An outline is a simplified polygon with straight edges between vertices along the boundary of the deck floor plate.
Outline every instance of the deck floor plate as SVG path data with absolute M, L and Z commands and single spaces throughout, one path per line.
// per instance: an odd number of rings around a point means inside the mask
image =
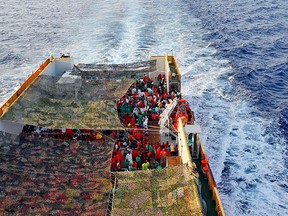
M 213 216 L 218 216 L 218 215 L 215 209 L 216 209 L 216 205 L 214 200 L 212 198 L 212 193 L 210 189 L 209 190 L 208 179 L 204 177 L 201 168 L 201 159 L 193 159 L 193 161 L 196 165 L 197 167 L 196 169 L 199 174 L 199 179 L 201 183 L 201 193 L 202 197 L 205 201 L 207 206 L 207 211 L 206 215 Z

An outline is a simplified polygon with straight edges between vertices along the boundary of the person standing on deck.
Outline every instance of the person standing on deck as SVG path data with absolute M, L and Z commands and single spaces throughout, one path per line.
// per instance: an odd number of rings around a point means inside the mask
M 175 156 L 175 145 L 172 143 L 170 146 L 170 150 L 171 156 Z
M 158 148 L 156 150 L 156 160 L 159 162 L 161 158 L 161 148 L 159 145 Z
M 143 127 L 146 129 L 148 129 L 148 118 L 149 117 L 145 116 L 145 120 L 143 122 Z
M 164 148 L 163 147 L 160 153 L 161 158 L 160 159 L 160 163 L 162 167 L 165 167 L 166 165 L 166 149 Z
M 141 168 L 141 164 L 142 166 L 141 161 L 141 155 L 140 154 L 136 156 L 136 162 L 138 166 L 138 168 Z

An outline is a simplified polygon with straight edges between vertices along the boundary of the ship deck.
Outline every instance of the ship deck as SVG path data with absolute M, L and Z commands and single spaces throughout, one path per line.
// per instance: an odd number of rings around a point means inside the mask
M 124 95 L 128 89 L 135 81 L 135 77 L 154 69 L 155 61 L 145 61 L 136 63 L 113 65 L 79 64 L 78 66 L 74 66 L 68 75 L 57 72 L 57 75 L 46 73 L 38 76 L 32 85 L 30 85 L 26 91 L 20 95 L 16 101 L 1 118 L 1 120 L 50 128 L 79 128 L 102 129 L 124 129 L 118 117 L 116 106 L 116 101 Z
M 109 193 L 112 187 L 109 177 L 110 173 L 110 160 L 114 143 L 107 137 L 98 140 L 90 141 L 68 139 L 62 140 L 56 138 L 56 134 L 41 134 L 41 136 L 36 136 L 28 131 L 24 134 L 16 135 L 0 132 L 0 188 L 1 192 L 0 201 L 0 212 L 5 215 L 79 215 L 83 213 L 91 215 L 105 215 Z
M 119 172 L 115 173 L 117 180 L 117 187 L 113 204 L 113 210 L 111 215 L 192 215 L 202 215 L 202 206 L 198 204 L 198 197 L 197 186 L 189 171 L 181 165 L 179 166 L 173 166 L 162 169 L 155 169 L 143 171 L 129 172 Z
M 77 93 L 77 98 L 75 98 L 75 92 L 73 87 L 64 87 L 56 82 L 61 78 L 42 75 L 37 78 L 37 79 L 27 91 L 23 93 L 13 106 L 9 108 L 9 109 L 2 118 L 2 120 L 11 121 L 31 125 L 36 125 L 51 128 L 88 128 L 107 129 L 111 128 L 118 129 L 123 129 L 118 117 L 117 111 L 115 108 L 116 104 L 116 100 L 123 96 L 129 87 L 133 84 L 134 80 L 132 79 L 118 80 L 101 80 L 83 79 L 82 84 Z
M 212 198 L 212 193 L 210 189 L 209 188 L 208 179 L 206 176 L 205 178 L 201 169 L 201 158 L 197 158 L 199 159 L 193 159 L 193 161 L 196 165 L 197 167 L 196 169 L 199 175 L 199 180 L 201 184 L 201 193 L 202 199 L 204 199 L 206 203 L 207 211 L 206 215 L 212 216 L 216 216 L 218 215 L 216 211 L 215 212 L 216 207 L 216 203 L 215 202 Z
M 202 215 L 202 206 L 200 202 L 196 178 L 188 167 L 182 165 L 178 157 L 171 156 L 171 162 L 175 157 L 175 164 L 163 165 L 158 169 L 152 165 L 154 161 L 152 153 L 150 170 L 140 170 L 141 166 L 133 172 L 115 172 L 122 170 L 113 170 L 113 160 L 125 154 L 125 150 L 122 145 L 118 146 L 119 142 L 123 144 L 129 139 L 136 140 L 132 133 L 122 138 L 122 133 L 135 131 L 144 135 L 149 134 L 148 143 L 161 142 L 158 120 L 149 121 L 149 129 L 138 126 L 125 131 L 123 125 L 128 125 L 123 114 L 117 112 L 117 107 L 121 97 L 127 100 L 128 92 L 135 83 L 135 78 L 141 78 L 146 72 L 155 70 L 155 61 L 148 61 L 144 63 L 120 65 L 91 65 L 81 64 L 74 67 L 70 75 L 65 79 L 61 76 L 40 75 L 35 81 L 17 100 L 0 119 L 15 122 L 25 125 L 20 135 L 16 135 L 0 132 L 0 149 L 2 153 L 0 171 L 2 183 L 0 189 L 4 191 L 5 197 L 0 197 L 0 211 L 13 214 L 20 211 L 26 214 L 41 214 L 47 212 L 54 214 L 74 213 L 78 214 L 83 213 L 98 215 L 133 215 L 137 214 L 168 215 Z M 213 200 L 206 181 L 198 167 L 202 187 L 202 195 L 205 200 Z M 145 152 L 145 157 L 141 158 L 143 164 L 148 155 L 143 144 L 145 137 L 138 140 L 142 146 L 137 150 Z M 208 210 L 207 215 L 214 215 L 215 204 L 206 201 Z M 125 110 L 124 114 L 128 116 L 132 113 Z M 40 128 L 35 126 L 41 126 L 42 133 L 36 131 Z M 200 160 L 195 162 L 199 166 Z M 117 177 L 113 183 L 113 176 Z M 107 137 L 104 132 L 109 132 Z M 101 138 L 96 138 L 99 133 Z M 119 148 L 116 152 L 116 144 Z

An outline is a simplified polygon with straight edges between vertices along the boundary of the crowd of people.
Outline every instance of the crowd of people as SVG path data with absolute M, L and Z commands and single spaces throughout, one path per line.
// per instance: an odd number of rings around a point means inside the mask
M 122 123 L 125 127 L 136 128 L 148 128 L 148 121 L 155 121 L 159 120 L 161 114 L 165 108 L 175 97 L 180 98 L 181 96 L 179 91 L 175 90 L 167 92 L 167 86 L 165 76 L 161 74 L 158 75 L 156 85 L 153 78 L 149 78 L 148 76 L 144 74 L 143 78 L 136 81 L 134 86 L 132 86 L 124 96 L 118 101 L 117 106 L 118 111 L 120 119 Z
M 149 78 L 145 73 L 142 78 L 136 81 L 135 83 L 122 98 L 118 101 L 117 106 L 119 117 L 122 123 L 127 129 L 126 131 L 122 132 L 121 137 L 116 140 L 113 152 L 111 167 L 112 171 L 128 170 L 132 171 L 135 170 L 160 169 L 166 166 L 166 157 L 172 155 L 178 155 L 178 146 L 168 142 L 164 143 L 156 142 L 149 142 L 149 133 L 153 133 L 153 130 L 148 129 L 149 122 L 158 121 L 167 104 L 168 104 L 175 98 L 181 98 L 180 92 L 176 90 L 167 92 L 166 80 L 164 74 L 159 74 L 155 83 L 153 78 Z
M 157 169 L 161 169 L 166 166 L 166 156 L 174 156 L 178 155 L 178 146 L 173 144 L 169 144 L 169 142 L 164 143 L 160 144 L 159 142 L 153 143 L 148 142 L 144 140 L 136 140 L 137 144 L 137 148 L 121 148 L 121 141 L 118 141 L 115 145 L 113 151 L 113 156 L 111 165 L 112 167 L 112 171 L 121 171 L 125 170 L 129 171 L 140 170 Z

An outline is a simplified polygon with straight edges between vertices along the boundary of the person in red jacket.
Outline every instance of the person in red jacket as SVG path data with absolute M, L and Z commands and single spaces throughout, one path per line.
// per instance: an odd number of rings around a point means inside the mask
M 162 148 L 161 152 L 160 153 L 161 158 L 160 159 L 160 163 L 162 167 L 165 167 L 166 165 L 166 152 L 165 148 Z
M 161 147 L 159 146 L 156 150 L 156 159 L 159 163 L 160 162 L 161 156 L 160 152 L 161 154 Z

